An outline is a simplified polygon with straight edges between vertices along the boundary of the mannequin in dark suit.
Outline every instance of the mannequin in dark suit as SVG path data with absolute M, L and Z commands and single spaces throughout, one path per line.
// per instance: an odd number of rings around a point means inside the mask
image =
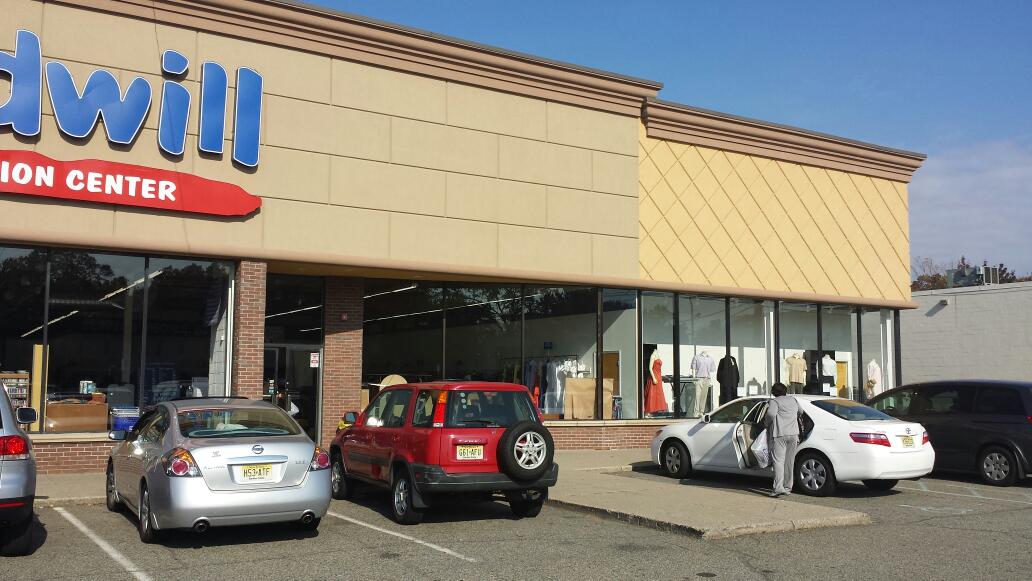
M 732 356 L 728 355 L 720 360 L 717 371 L 717 379 L 720 386 L 720 404 L 722 405 L 737 398 L 737 390 L 740 380 L 740 375 L 736 359 Z

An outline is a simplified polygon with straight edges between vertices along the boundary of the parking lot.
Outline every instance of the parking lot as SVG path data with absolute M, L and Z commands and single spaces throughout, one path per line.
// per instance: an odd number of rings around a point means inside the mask
M 302 533 L 285 526 L 215 530 L 203 536 L 175 533 L 158 545 L 140 544 L 131 518 L 95 505 L 38 509 L 38 548 L 32 556 L 4 560 L 2 579 L 162 579 L 231 577 L 408 579 L 649 578 L 795 579 L 820 577 L 937 579 L 967 577 L 985 579 L 1025 577 L 1032 561 L 1027 548 L 1032 537 L 1032 487 L 1028 483 L 1007 489 L 991 488 L 963 478 L 932 478 L 917 482 L 905 482 L 891 493 L 873 493 L 860 486 L 845 485 L 837 497 L 822 499 L 792 497 L 793 501 L 815 503 L 867 512 L 874 519 L 874 525 L 749 536 L 726 540 L 706 541 L 549 506 L 536 519 L 512 520 L 507 505 L 496 503 L 446 507 L 430 512 L 423 525 L 402 528 L 390 521 L 386 496 L 372 491 L 360 493 L 355 502 L 334 501 L 317 534 Z M 623 473 L 614 477 L 658 480 L 670 484 L 673 503 L 680 487 L 700 486 L 717 487 L 739 494 L 759 494 L 766 481 L 713 475 L 678 482 L 649 471 Z

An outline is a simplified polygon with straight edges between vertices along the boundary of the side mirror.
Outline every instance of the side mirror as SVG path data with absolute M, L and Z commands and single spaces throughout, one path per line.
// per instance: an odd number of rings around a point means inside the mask
M 708 414 L 704 414 L 702 420 L 705 423 L 710 423 L 711 419 L 711 418 L 710 414 L 706 413 Z
M 38 416 L 36 411 L 34 408 L 26 407 L 21 407 L 16 409 L 15 416 L 16 423 L 25 425 L 37 422 Z
M 126 438 L 126 434 L 127 434 L 125 430 L 113 430 L 108 432 L 108 439 L 115 441 L 124 441 Z
M 354 412 L 347 412 L 344 417 L 344 420 L 349 423 L 355 423 L 358 419 L 357 414 Z

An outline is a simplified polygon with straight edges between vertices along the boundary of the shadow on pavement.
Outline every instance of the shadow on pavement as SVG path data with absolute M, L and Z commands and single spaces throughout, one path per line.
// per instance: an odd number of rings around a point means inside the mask
M 466 497 L 445 497 L 435 500 L 435 504 L 425 511 L 423 523 L 446 523 L 468 521 L 501 520 L 516 520 L 507 503 L 503 501 L 490 500 L 470 496 Z M 369 486 L 360 486 L 353 498 L 348 501 L 376 512 L 387 520 L 393 523 L 393 511 L 390 492 Z
M 163 530 L 157 544 L 169 548 L 199 548 L 263 543 L 314 538 L 319 536 L 318 531 L 305 530 L 292 523 L 275 523 L 271 524 L 229 527 L 212 527 L 208 532 L 199 534 L 189 530 Z M 137 517 L 130 511 L 124 508 L 120 513 L 135 530 L 137 526 Z

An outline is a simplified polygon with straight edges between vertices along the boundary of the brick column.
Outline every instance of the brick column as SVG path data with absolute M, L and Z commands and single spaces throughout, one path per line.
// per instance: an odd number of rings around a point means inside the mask
M 263 262 L 241 261 L 236 271 L 235 288 L 233 343 L 232 395 L 242 395 L 253 399 L 261 397 L 264 378 L 264 336 L 266 296 L 267 264 Z
M 361 388 L 363 313 L 363 300 L 364 284 L 361 279 L 334 277 L 326 277 L 325 284 L 323 377 L 322 382 L 322 445 L 328 445 L 335 435 L 336 426 L 344 411 L 359 409 Z

